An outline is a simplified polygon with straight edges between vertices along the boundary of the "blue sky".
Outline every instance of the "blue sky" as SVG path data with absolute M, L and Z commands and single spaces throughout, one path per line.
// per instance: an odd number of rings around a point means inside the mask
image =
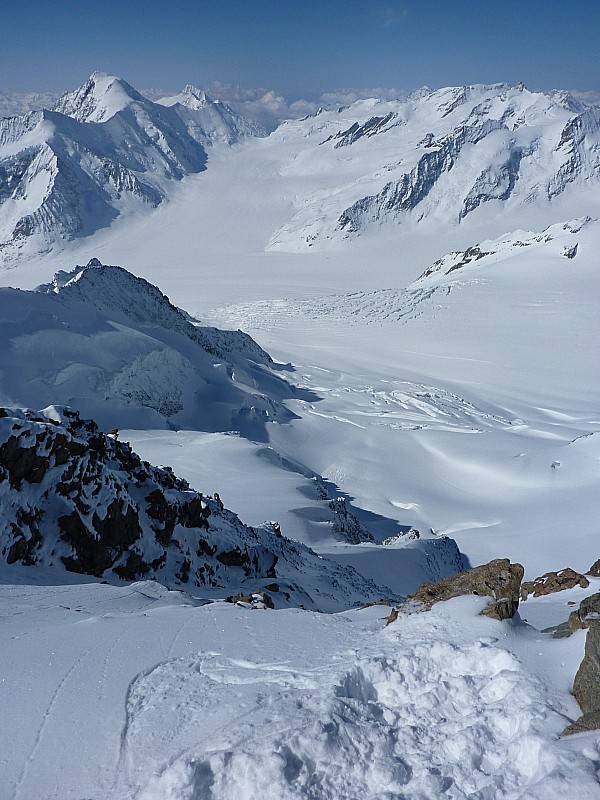
M 117 74 L 139 88 L 154 87 L 177 89 L 189 82 L 201 86 L 217 81 L 245 86 L 271 88 L 289 98 L 315 99 L 324 92 L 347 87 L 394 87 L 401 90 L 481 82 L 523 82 L 531 89 L 565 88 L 586 91 L 600 91 L 600 0 L 478 0 L 423 0 L 297 0 L 212 0 L 193 2 L 86 0 L 0 0 L 0 91 L 56 91 L 78 87 L 95 68 Z

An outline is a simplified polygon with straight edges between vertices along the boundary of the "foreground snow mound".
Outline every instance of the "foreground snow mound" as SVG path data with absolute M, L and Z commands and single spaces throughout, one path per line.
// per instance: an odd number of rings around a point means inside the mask
M 157 287 L 117 266 L 104 266 L 95 258 L 85 267 L 78 267 L 71 273 L 59 272 L 52 283 L 29 292 L 0 288 L 0 337 L 3 354 L 3 370 L 0 402 L 37 408 L 56 403 L 69 405 L 96 419 L 106 430 L 116 427 L 166 427 L 167 423 L 212 431 L 240 431 L 264 440 L 264 425 L 271 420 L 288 421 L 293 416 L 281 403 L 296 392 L 273 370 L 270 356 L 242 331 L 226 331 L 194 325 L 186 314 L 173 306 Z
M 277 605 L 301 605 L 321 610 L 332 610 L 375 599 L 386 593 L 352 570 L 321 558 L 305 546 L 287 539 L 268 525 L 254 529 L 243 524 L 236 515 L 223 508 L 221 501 L 203 497 L 170 470 L 154 467 L 140 459 L 127 445 L 101 433 L 92 421 L 84 422 L 76 412 L 52 407 L 40 413 L 0 409 L 0 501 L 4 513 L 0 525 L 0 551 L 3 561 L 115 579 L 153 578 L 169 586 L 193 585 L 215 597 L 259 588 L 269 592 Z
M 471 606 L 479 601 L 469 600 L 431 616 L 413 615 L 387 630 L 360 637 L 360 652 L 343 654 L 347 667 L 331 662 L 317 669 L 296 671 L 284 663 L 254 663 L 209 653 L 167 661 L 140 677 L 130 686 L 121 762 L 128 787 L 144 787 L 138 796 L 144 800 L 181 800 L 198 796 L 215 800 L 335 800 L 411 800 L 519 798 L 555 800 L 573 796 L 600 797 L 600 790 L 591 760 L 556 738 L 565 723 L 565 710 L 555 692 L 536 675 L 528 672 L 518 658 L 490 635 L 501 631 L 470 619 Z

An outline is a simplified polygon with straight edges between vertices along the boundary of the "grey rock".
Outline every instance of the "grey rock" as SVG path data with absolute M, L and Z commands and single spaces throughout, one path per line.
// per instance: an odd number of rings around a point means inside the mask
M 556 638 L 565 638 L 571 635 L 578 630 L 588 628 L 591 622 L 600 618 L 600 592 L 587 597 L 581 601 L 579 608 L 571 613 L 566 621 L 557 625 L 542 630 L 545 633 L 550 633 Z
M 600 620 L 594 620 L 589 623 L 584 656 L 574 680 L 573 689 L 573 694 L 585 715 L 594 712 L 600 712 Z
M 600 729 L 600 711 L 595 711 L 584 714 L 571 724 L 565 728 L 561 735 L 562 736 L 566 736 L 574 734 L 587 732 Z

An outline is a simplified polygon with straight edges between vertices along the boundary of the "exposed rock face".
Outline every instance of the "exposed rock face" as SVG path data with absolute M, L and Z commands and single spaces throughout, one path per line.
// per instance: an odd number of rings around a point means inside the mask
M 595 711 L 584 714 L 571 724 L 565 728 L 561 735 L 565 736 L 578 733 L 582 733 L 600 729 L 600 711 Z
M 571 634 L 577 630 L 589 628 L 592 621 L 600 619 L 600 593 L 597 593 L 584 599 L 580 604 L 579 609 L 571 613 L 567 623 Z
M 588 629 L 586 640 L 584 657 L 575 676 L 572 692 L 584 713 L 576 722 L 566 728 L 562 735 L 567 735 L 592 730 L 600 729 L 600 592 L 583 600 L 578 610 L 571 614 L 567 622 L 551 630 L 554 636 L 559 637 L 568 636 L 580 629 Z
M 374 542 L 374 537 L 347 508 L 346 501 L 342 496 L 331 500 L 328 504 L 333 514 L 333 532 L 337 539 L 353 544 L 357 544 L 361 542 Z
M 594 712 L 600 712 L 600 621 L 596 620 L 590 623 L 586 639 L 585 654 L 574 680 L 573 694 L 585 715 Z
M 141 460 L 128 445 L 100 432 L 94 421 L 84 421 L 74 411 L 52 407 L 40 413 L 0 408 L 0 503 L 3 513 L 0 523 L 0 557 L 9 564 L 40 565 L 98 577 L 127 579 L 153 578 L 168 586 L 186 584 L 207 589 L 248 593 L 247 582 L 254 591 L 275 592 L 279 605 L 297 605 L 331 611 L 380 598 L 384 592 L 348 567 L 332 564 L 305 546 L 276 534 L 268 524 L 255 529 L 244 524 L 218 501 L 191 490 L 187 482 L 175 476 L 170 468 L 159 468 Z
M 239 604 L 250 607 L 252 609 L 273 609 L 274 605 L 273 601 L 269 594 L 263 591 L 258 591 L 251 594 L 246 594 L 240 593 L 236 595 L 227 597 L 225 601 L 234 604 Z
M 570 636 L 578 630 L 589 628 L 591 622 L 600 618 L 600 592 L 583 599 L 580 604 L 579 608 L 571 613 L 566 621 L 557 625 L 544 629 L 544 633 L 550 633 L 556 638 L 565 638 Z
M 536 578 L 532 581 L 524 582 L 521 587 L 521 599 L 526 600 L 529 595 L 537 597 L 572 588 L 578 585 L 586 589 L 589 585 L 589 581 L 585 576 L 578 573 L 570 568 L 566 568 L 557 572 L 549 572 L 541 576 Z
M 600 559 L 598 559 L 589 569 L 587 574 L 593 577 L 600 577 Z
M 493 597 L 495 601 L 483 610 L 482 614 L 500 620 L 511 618 L 518 608 L 520 586 L 524 571 L 523 566 L 517 563 L 512 564 L 508 559 L 498 559 L 481 566 L 458 573 L 435 584 L 422 584 L 416 592 L 408 596 L 403 606 L 421 606 L 427 611 L 436 603 L 460 596 L 473 594 Z

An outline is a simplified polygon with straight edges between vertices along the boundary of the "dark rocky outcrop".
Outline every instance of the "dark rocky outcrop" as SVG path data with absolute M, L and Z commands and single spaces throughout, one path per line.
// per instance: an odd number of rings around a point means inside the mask
M 581 729 L 588 730 L 599 727 L 600 719 L 600 620 L 596 619 L 590 622 L 587 633 L 584 656 L 574 680 L 573 689 L 573 694 L 584 714 L 574 725 Z M 575 729 L 568 732 L 577 732 Z
M 319 557 L 309 548 L 286 537 L 269 523 L 256 528 L 245 525 L 218 500 L 195 492 L 169 468 L 155 467 L 144 461 L 114 435 L 104 435 L 93 422 L 66 408 L 51 407 L 42 412 L 0 408 L 0 558 L 9 564 L 50 567 L 107 579 L 155 579 L 168 586 L 186 584 L 208 590 L 225 590 L 246 593 L 249 582 L 254 592 L 276 580 L 278 603 L 332 611 L 380 598 L 384 592 L 350 568 Z
M 589 575 L 593 577 L 600 577 L 600 559 L 599 559 L 594 562 L 594 563 L 590 568 L 587 573 Z
M 562 736 L 566 736 L 578 733 L 583 733 L 600 729 L 600 711 L 595 711 L 584 714 L 571 724 L 565 728 L 561 735 Z
M 428 611 L 435 603 L 466 595 L 477 595 L 493 597 L 494 601 L 480 612 L 481 614 L 500 620 L 512 618 L 519 605 L 519 592 L 524 570 L 521 564 L 511 562 L 507 559 L 499 559 L 459 573 L 434 584 L 423 583 L 417 591 L 407 597 L 402 606 L 393 610 L 388 622 L 393 622 L 398 616 L 398 611 L 420 608 Z
M 250 594 L 239 593 L 235 595 L 226 597 L 226 602 L 234 604 L 238 604 L 250 606 L 253 609 L 258 609 L 265 608 L 274 609 L 274 604 L 272 598 L 264 591 L 259 590 Z
M 584 576 L 570 568 L 566 568 L 556 572 L 548 572 L 532 581 L 524 582 L 521 587 L 521 599 L 526 600 L 529 595 L 537 597 L 553 593 L 572 588 L 578 585 L 583 588 L 589 587 L 589 580 Z

